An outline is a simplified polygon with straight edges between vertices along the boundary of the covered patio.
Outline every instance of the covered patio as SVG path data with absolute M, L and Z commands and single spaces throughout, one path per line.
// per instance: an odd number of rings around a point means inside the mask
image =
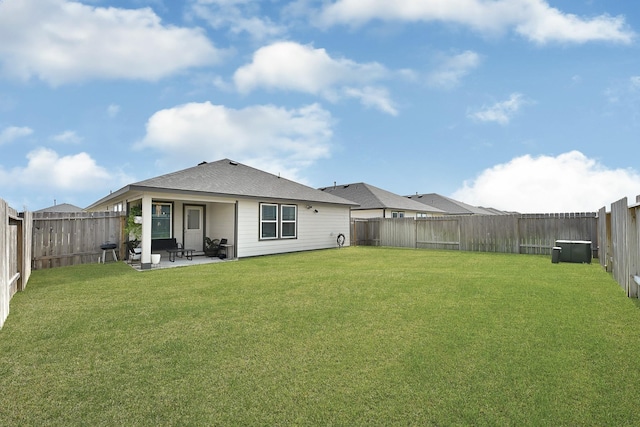
M 155 268 L 150 257 L 155 253 L 163 253 L 162 259 L 175 266 L 180 258 L 176 258 L 175 262 L 170 262 L 168 248 L 156 243 L 162 241 L 173 240 L 176 249 L 181 248 L 192 250 L 193 260 L 182 259 L 182 261 L 192 262 L 204 256 L 197 256 L 203 254 L 205 237 L 220 240 L 225 237 L 229 246 L 227 255 L 231 258 L 235 258 L 234 244 L 236 232 L 236 202 L 213 197 L 201 197 L 195 198 L 191 195 L 173 194 L 171 196 L 151 194 L 142 196 L 139 200 L 134 198 L 127 201 L 126 209 L 130 212 L 132 206 L 139 206 L 141 213 L 141 229 L 142 269 Z
M 135 271 L 147 271 L 170 268 L 182 267 L 186 267 L 198 265 L 214 264 L 233 261 L 236 259 L 226 258 L 222 259 L 217 257 L 213 257 L 205 256 L 203 252 L 195 252 L 191 260 L 186 257 L 175 256 L 175 261 L 170 261 L 169 253 L 165 251 L 160 251 L 160 260 L 159 264 L 151 264 L 151 268 L 143 268 L 141 262 L 137 261 L 126 261 Z

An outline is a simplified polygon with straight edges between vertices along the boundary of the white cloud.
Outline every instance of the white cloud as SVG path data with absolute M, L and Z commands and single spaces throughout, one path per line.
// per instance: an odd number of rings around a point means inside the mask
M 0 167 L 0 178 L 3 182 L 11 176 L 20 176 L 20 182 L 24 189 L 35 188 L 39 190 L 48 189 L 53 189 L 70 193 L 78 193 L 103 189 L 116 182 L 129 182 L 130 178 L 120 173 L 108 170 L 98 165 L 90 155 L 84 152 L 73 155 L 61 156 L 51 149 L 39 148 L 27 154 L 28 164 L 23 168 L 18 167 L 6 172 Z
M 522 95 L 518 93 L 514 93 L 510 95 L 509 100 L 498 102 L 488 107 L 484 107 L 480 110 L 470 114 L 469 117 L 484 122 L 496 122 L 502 125 L 508 124 L 511 119 L 520 109 L 525 102 Z
M 68 130 L 52 137 L 52 140 L 63 143 L 72 144 L 77 144 L 82 142 L 83 138 L 77 135 L 75 131 Z
M 366 86 L 361 88 L 347 87 L 343 88 L 343 94 L 348 97 L 352 97 L 358 99 L 366 107 L 374 108 L 391 115 L 396 116 L 398 112 L 386 88 L 373 87 L 369 86 Z
M 107 108 L 107 115 L 111 118 L 115 118 L 119 113 L 121 108 L 119 105 L 115 104 L 110 104 Z
M 552 42 L 584 43 L 592 41 L 605 41 L 625 43 L 630 43 L 636 35 L 626 26 L 624 17 L 620 16 L 614 17 L 605 14 L 592 18 L 582 18 L 573 14 L 564 13 L 550 6 L 546 1 L 538 0 L 521 0 L 526 5 L 527 17 L 516 24 L 516 31 L 530 40 L 540 44 Z
M 372 87 L 371 83 L 384 79 L 390 74 L 385 67 L 377 63 L 358 63 L 345 58 L 334 59 L 323 49 L 317 49 L 309 45 L 303 45 L 293 42 L 277 42 L 259 49 L 254 53 L 252 62 L 239 68 L 234 75 L 234 82 L 239 92 L 246 93 L 258 88 L 296 91 L 321 96 L 331 101 L 336 101 L 346 96 L 358 98 L 363 104 L 376 107 L 385 112 L 396 115 L 397 112 L 385 89 Z
M 286 33 L 286 28 L 271 21 L 268 17 L 260 16 L 260 2 L 249 0 L 196 0 L 192 5 L 192 11 L 198 17 L 207 21 L 212 28 L 219 29 L 228 27 L 229 31 L 233 34 L 247 33 L 251 37 L 256 40 L 262 40 L 280 37 Z
M 474 205 L 527 213 L 588 212 L 593 212 L 624 197 L 630 198 L 631 204 L 635 199 L 635 195 L 640 194 L 640 176 L 636 171 L 625 169 L 609 169 L 578 151 L 572 151 L 556 156 L 544 156 L 534 157 L 527 155 L 515 158 L 504 164 L 500 164 L 485 170 L 471 182 L 467 182 L 451 196 L 456 199 Z
M 4 73 L 26 80 L 35 77 L 54 85 L 96 78 L 157 80 L 190 67 L 209 65 L 219 60 L 221 54 L 199 29 L 183 28 L 162 24 L 160 18 L 149 8 L 140 9 L 102 8 L 65 0 L 5 0 L 0 3 L 0 62 Z
M 325 5 L 318 15 L 319 24 L 327 26 L 338 24 L 359 25 L 372 20 L 423 22 L 431 22 L 436 21 L 467 26 L 482 33 L 494 34 L 512 30 L 533 42 L 541 44 L 555 42 L 583 43 L 593 41 L 605 41 L 625 43 L 631 43 L 635 35 L 628 27 L 624 18 L 620 16 L 614 17 L 604 14 L 592 18 L 582 17 L 563 12 L 550 6 L 546 0 L 436 0 L 426 1 L 404 0 L 339 0 Z
M 472 70 L 478 67 L 480 63 L 480 55 L 472 51 L 465 51 L 463 53 L 445 58 L 437 69 L 427 75 L 427 83 L 432 86 L 444 88 L 452 88 L 458 85 L 461 79 L 465 76 Z
M 0 132 L 0 145 L 12 142 L 17 139 L 31 135 L 34 131 L 28 127 L 21 127 L 11 126 L 4 129 Z
M 630 83 L 632 88 L 635 89 L 640 89 L 640 76 L 633 76 L 631 77 L 630 78 Z
M 330 113 L 315 104 L 296 109 L 287 109 L 269 105 L 252 106 L 242 109 L 233 109 L 205 102 L 185 104 L 156 112 L 147 122 L 145 137 L 134 148 L 161 151 L 175 168 L 177 163 L 184 165 L 194 165 L 200 161 L 229 157 L 273 173 L 284 173 L 288 179 L 299 179 L 298 172 L 319 159 L 329 157 L 332 132 L 332 119 Z

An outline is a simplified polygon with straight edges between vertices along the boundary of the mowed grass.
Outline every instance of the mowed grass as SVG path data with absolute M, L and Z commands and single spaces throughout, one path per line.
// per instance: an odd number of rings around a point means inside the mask
M 254 258 L 232 262 L 138 273 L 121 263 L 63 268 L 33 272 L 27 290 L 12 298 L 10 316 L 0 332 L 0 426 L 79 425 L 103 426 L 212 425 L 519 425 L 637 425 L 640 390 L 639 308 L 598 264 L 551 264 L 550 257 L 362 247 L 347 248 Z

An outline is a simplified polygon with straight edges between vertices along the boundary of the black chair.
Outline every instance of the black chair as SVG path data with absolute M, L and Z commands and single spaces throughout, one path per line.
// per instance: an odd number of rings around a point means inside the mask
M 205 249 L 204 251 L 206 256 L 211 257 L 213 257 L 218 256 L 220 249 L 220 240 L 218 239 L 213 239 L 213 240 L 207 237 L 205 239 Z

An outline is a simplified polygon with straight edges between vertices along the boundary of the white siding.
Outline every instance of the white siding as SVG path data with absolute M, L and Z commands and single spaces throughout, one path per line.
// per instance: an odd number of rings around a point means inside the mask
M 180 201 L 176 201 L 173 203 L 172 214 L 173 228 L 172 233 L 172 237 L 176 238 L 176 241 L 182 244 L 184 235 L 184 226 L 183 221 L 184 203 Z
M 368 219 L 371 218 L 380 218 L 384 217 L 384 210 L 382 209 L 369 209 L 365 210 L 352 210 L 350 215 L 354 218 Z
M 395 212 L 403 212 L 404 214 L 404 218 L 416 218 L 417 214 L 417 212 L 416 211 L 406 210 L 388 209 L 387 212 L 387 218 L 392 218 L 392 213 Z
M 226 238 L 229 244 L 235 245 L 234 231 L 235 215 L 235 202 L 233 203 L 211 203 L 206 205 L 206 236 L 212 239 L 221 239 Z
M 326 205 L 315 203 L 311 209 L 306 208 L 307 204 L 301 203 L 292 203 L 298 205 L 297 230 L 297 239 L 259 240 L 259 216 L 260 202 L 251 200 L 240 200 L 238 207 L 238 241 L 236 247 L 238 257 L 246 257 L 289 252 L 331 248 L 338 247 L 336 242 L 338 234 L 342 234 L 346 237 L 345 246 L 350 245 L 349 236 L 350 218 L 348 206 L 342 206 Z M 279 203 L 291 204 L 291 201 L 282 201 Z
M 384 209 L 369 209 L 367 210 L 352 210 L 351 213 L 352 218 L 364 219 L 377 218 L 392 218 L 392 212 L 404 212 L 404 218 L 416 218 L 418 211 L 395 209 L 386 209 L 386 214 Z M 422 213 L 426 213 L 428 217 L 438 216 L 442 216 L 442 214 L 433 214 L 426 211 L 419 211 Z
M 366 219 L 373 218 L 392 218 L 392 212 L 403 212 L 405 218 L 416 218 L 417 214 L 417 211 L 397 209 L 369 209 L 367 210 L 352 210 L 351 216 L 354 218 Z

